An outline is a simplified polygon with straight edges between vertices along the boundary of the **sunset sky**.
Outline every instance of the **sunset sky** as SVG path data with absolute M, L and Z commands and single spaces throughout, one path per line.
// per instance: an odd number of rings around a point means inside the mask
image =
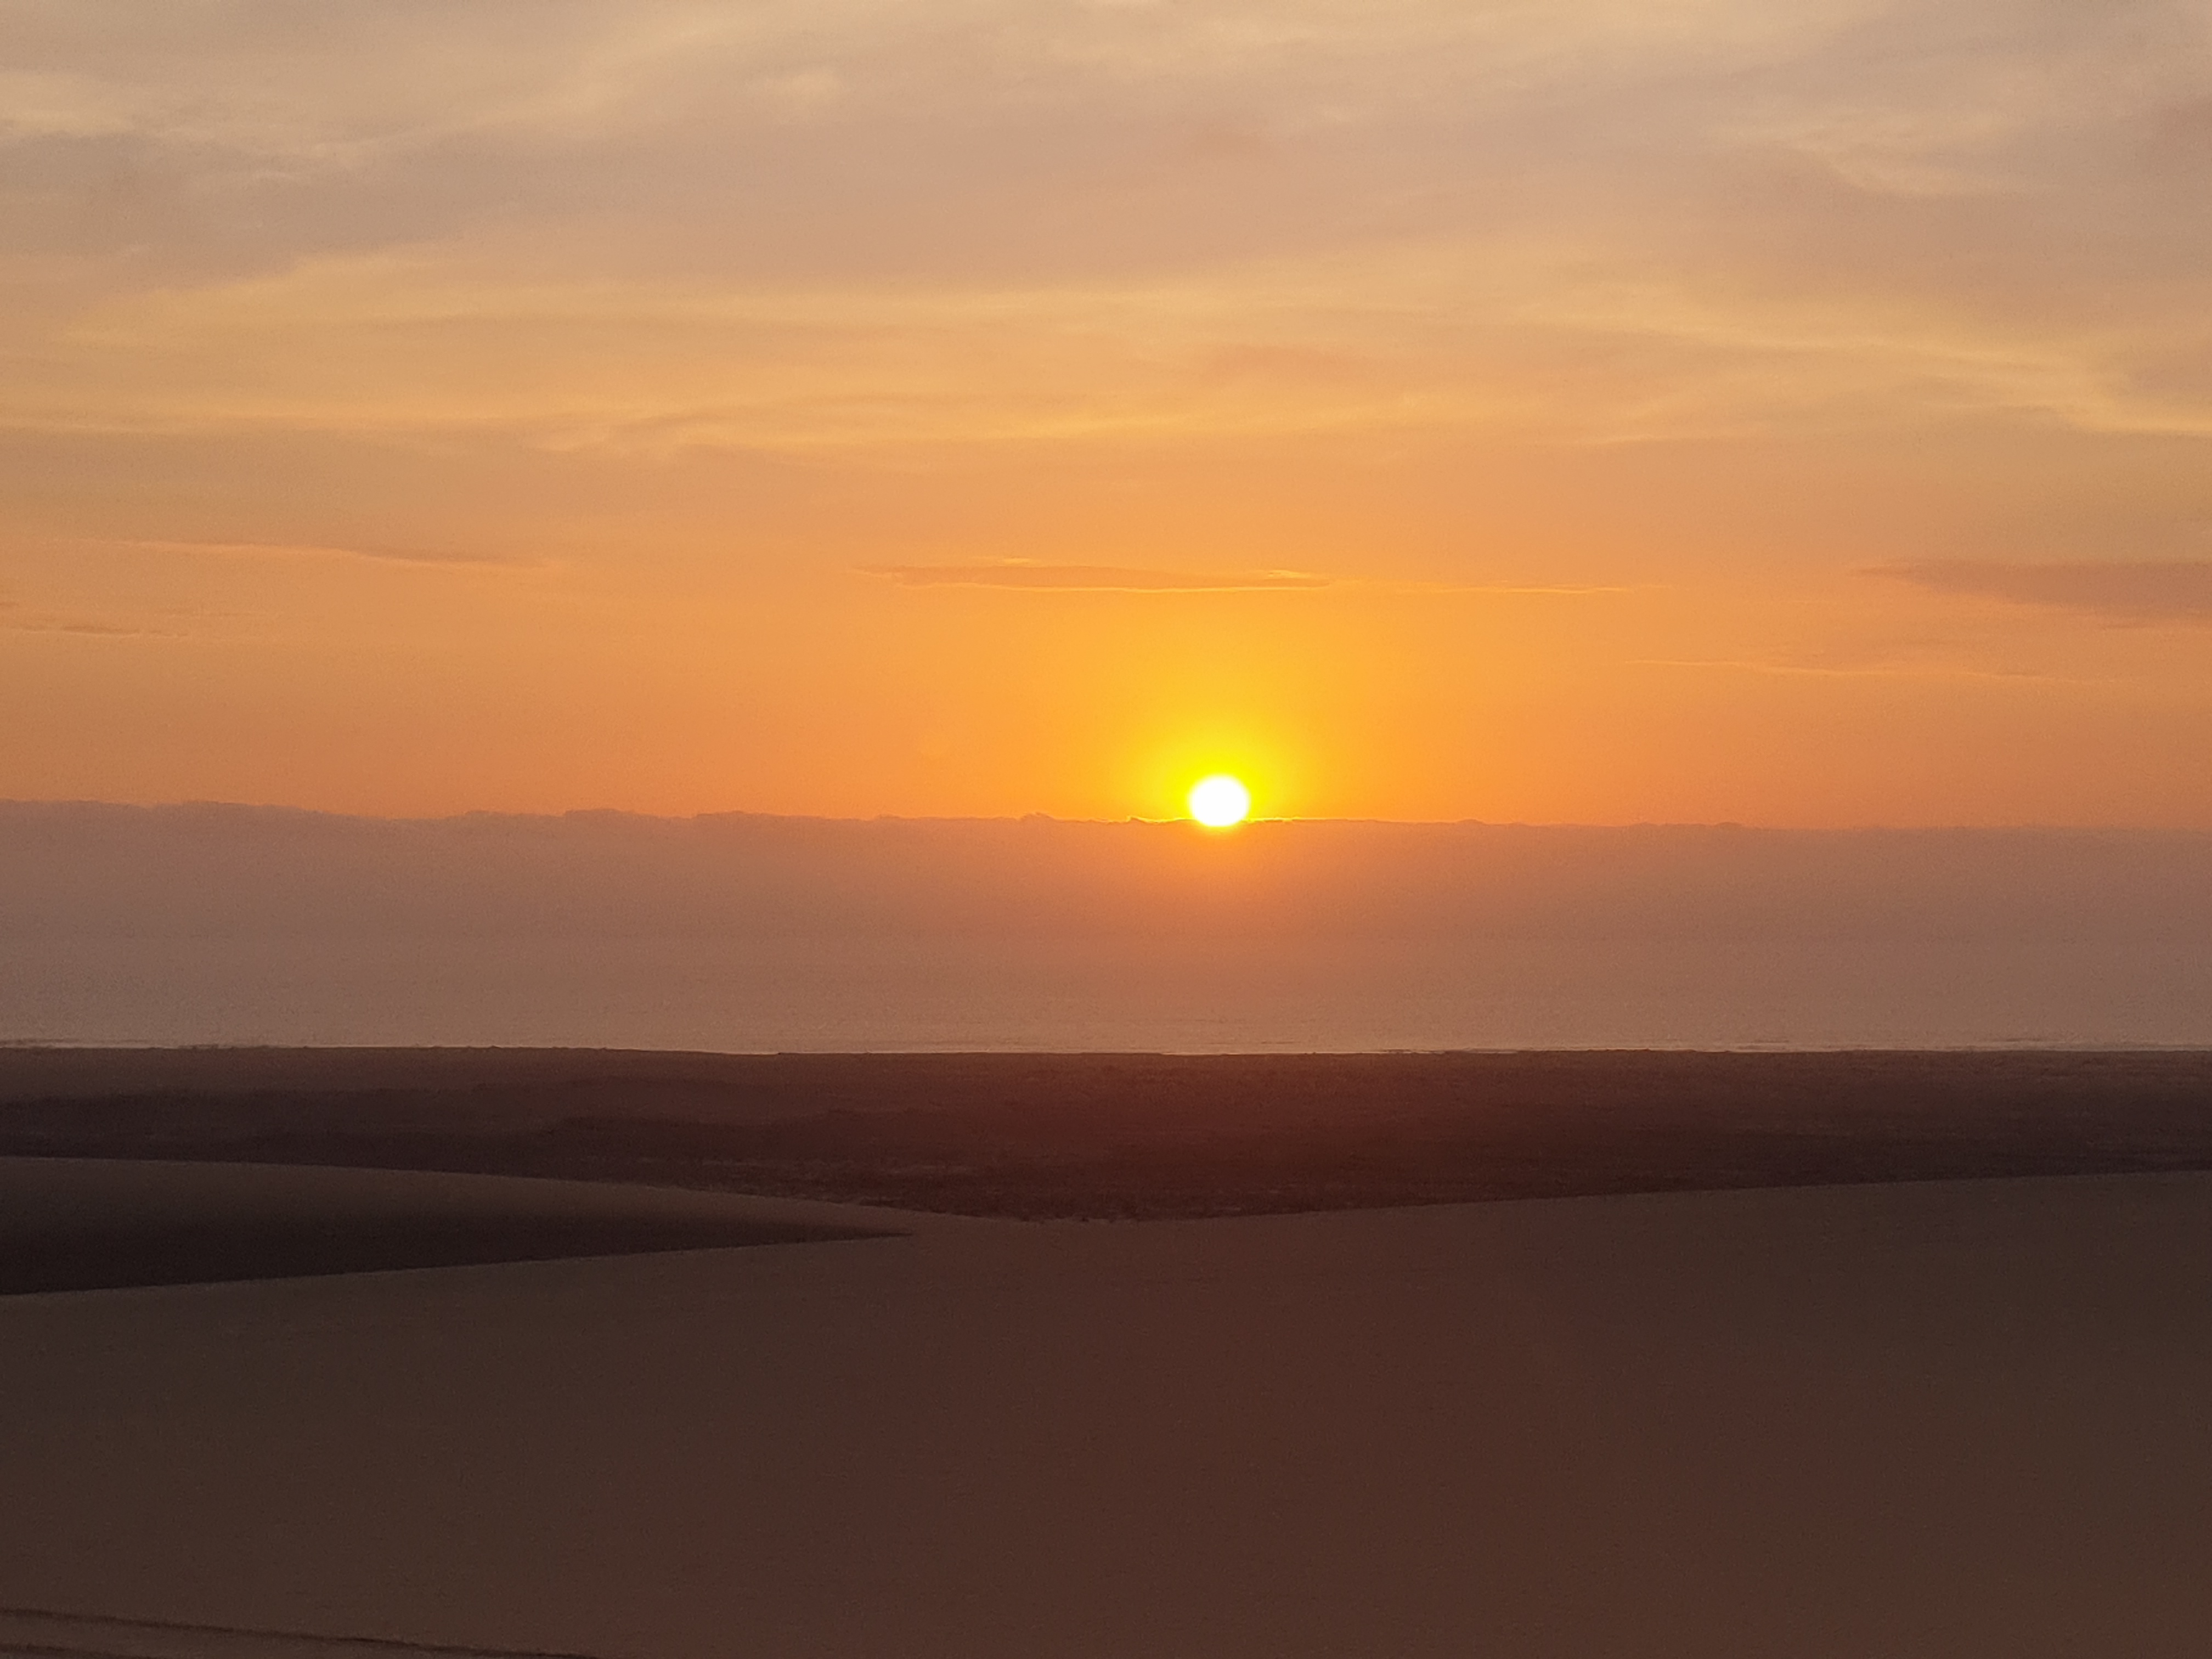
M 326 3 L 0 0 L 0 798 L 261 801 L 381 815 L 609 807 L 659 812 L 1169 817 L 1201 773 L 1243 776 L 1261 815 L 1589 822 L 2212 826 L 2212 16 L 2201 3 L 2107 1 L 1427 0 L 326 0 Z

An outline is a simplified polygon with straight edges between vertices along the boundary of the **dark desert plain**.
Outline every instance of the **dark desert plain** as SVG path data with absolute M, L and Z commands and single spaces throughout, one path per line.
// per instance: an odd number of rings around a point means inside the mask
M 2203 1659 L 2212 1630 L 2212 12 L 2205 0 L 0 0 L 0 1659 Z

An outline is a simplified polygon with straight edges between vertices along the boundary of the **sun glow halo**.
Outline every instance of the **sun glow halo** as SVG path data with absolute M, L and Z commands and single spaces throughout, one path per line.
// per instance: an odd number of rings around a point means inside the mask
M 1249 791 L 1238 779 L 1224 775 L 1213 775 L 1200 780 L 1189 791 L 1188 803 L 1192 818 L 1209 829 L 1228 829 L 1243 822 L 1249 813 L 1251 803 Z

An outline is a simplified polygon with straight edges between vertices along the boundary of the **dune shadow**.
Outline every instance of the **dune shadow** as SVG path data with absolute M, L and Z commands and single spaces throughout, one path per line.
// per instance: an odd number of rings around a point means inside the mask
M 0 1607 L 0 1655 L 81 1656 L 82 1659 L 342 1659 L 393 1656 L 397 1659 L 589 1659 L 589 1656 L 568 1652 L 453 1645 L 400 1638 L 321 1634 L 243 1626 L 63 1612 L 45 1608 Z
M 545 1218 L 459 1220 L 440 1217 L 383 1217 L 322 1221 L 164 1222 L 25 1232 L 0 1223 L 0 1295 L 302 1277 L 738 1247 L 858 1237 L 792 1225 L 714 1224 L 644 1218 Z
M 405 1172 L 0 1159 L 0 1296 L 283 1279 L 735 1248 L 882 1237 L 895 1229 L 818 1220 L 724 1195 L 616 1188 L 583 1183 Z

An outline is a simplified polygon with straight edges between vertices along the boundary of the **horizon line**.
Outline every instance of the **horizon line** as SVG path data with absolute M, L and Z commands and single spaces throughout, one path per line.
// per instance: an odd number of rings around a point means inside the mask
M 1049 825 L 1070 828 L 1185 828 L 1202 830 L 1209 839 L 1232 840 L 1243 832 L 1289 826 L 1577 830 L 1711 830 L 1773 835 L 1926 834 L 2112 834 L 2212 836 L 2212 825 L 2064 822 L 1762 823 L 1734 819 L 1554 820 L 1462 818 L 1399 818 L 1354 816 L 1255 817 L 1224 829 L 1206 828 L 1188 816 L 1152 817 L 1134 814 L 1121 818 L 1064 817 L 1040 811 L 994 814 L 878 813 L 866 816 L 735 808 L 668 813 L 611 805 L 550 809 L 467 808 L 445 812 L 380 813 L 277 802 L 191 798 L 116 801 L 88 797 L 0 797 L 0 811 L 87 809 L 149 813 L 210 811 L 337 819 L 373 823 L 433 825 L 488 819 L 555 823 L 582 819 L 621 819 L 672 825 L 738 819 L 837 825 Z

